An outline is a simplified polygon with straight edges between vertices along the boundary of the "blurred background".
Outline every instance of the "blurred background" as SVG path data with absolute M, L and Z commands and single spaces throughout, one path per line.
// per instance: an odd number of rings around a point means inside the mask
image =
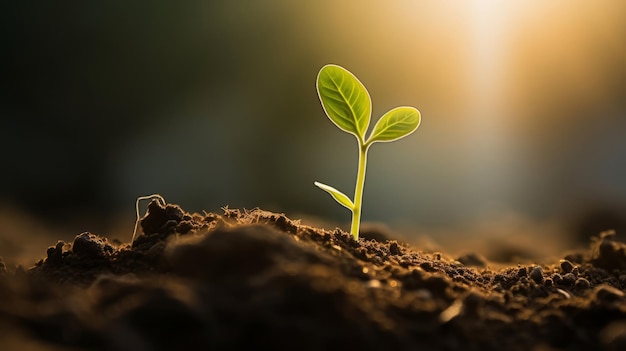
M 285 213 L 291 218 L 349 229 L 350 214 L 312 184 L 319 180 L 352 195 L 356 175 L 357 153 L 355 138 L 337 129 L 326 117 L 316 96 L 315 81 L 318 70 L 327 63 L 341 64 L 361 79 L 373 99 L 373 121 L 395 106 L 412 105 L 422 112 L 422 124 L 415 134 L 396 143 L 376 144 L 370 151 L 362 220 L 413 239 L 426 236 L 431 244 L 456 248 L 480 234 L 519 240 L 535 233 L 540 238 L 586 238 L 604 229 L 622 229 L 626 220 L 626 1 L 517 1 L 479 0 L 458 2 L 398 0 L 379 2 L 321 0 L 312 2 L 270 0 L 266 1 L 195 2 L 127 1 L 12 2 L 3 4 L 0 13 L 1 66 L 0 125 L 1 172 L 0 177 L 0 256 L 14 249 L 12 237 L 27 242 L 38 236 L 69 239 L 84 230 L 102 234 L 119 232 L 119 239 L 129 240 L 134 222 L 135 198 L 155 192 L 191 211 L 221 212 L 221 207 L 263 209 Z

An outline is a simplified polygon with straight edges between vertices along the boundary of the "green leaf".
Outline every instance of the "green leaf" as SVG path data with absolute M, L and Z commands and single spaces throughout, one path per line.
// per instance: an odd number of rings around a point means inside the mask
M 368 139 L 367 143 L 382 142 L 390 142 L 404 137 L 414 132 L 419 126 L 421 119 L 420 112 L 414 107 L 403 106 L 395 108 L 389 111 L 379 119 Z
M 315 185 L 321 189 L 329 193 L 338 203 L 351 210 L 353 210 L 354 209 L 354 205 L 352 201 L 344 194 L 338 190 L 332 187 L 319 182 L 314 182 Z
M 344 68 L 336 65 L 325 65 L 320 71 L 318 75 L 316 85 L 319 97 L 325 112 L 331 121 L 341 129 L 347 132 L 355 135 L 362 140 L 369 125 L 371 117 L 371 100 L 368 92 L 364 86 L 354 75 Z

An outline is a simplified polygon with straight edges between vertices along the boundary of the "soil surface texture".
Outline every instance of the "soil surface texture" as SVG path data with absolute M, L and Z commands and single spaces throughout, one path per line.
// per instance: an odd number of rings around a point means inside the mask
M 176 205 L 151 202 L 140 224 L 143 231 L 132 244 L 114 241 L 89 233 L 81 233 L 71 243 L 59 242 L 47 249 L 46 257 L 27 269 L 7 266 L 0 259 L 0 350 L 229 350 L 261 348 L 275 350 L 626 350 L 626 244 L 616 240 L 613 232 L 599 233 L 584 251 L 567 253 L 551 264 L 533 265 L 495 266 L 476 253 L 453 258 L 437 252 L 425 252 L 397 240 L 365 235 L 357 241 L 341 229 L 327 230 L 304 225 L 283 215 L 258 209 L 242 211 L 225 208 L 223 213 L 188 213 Z

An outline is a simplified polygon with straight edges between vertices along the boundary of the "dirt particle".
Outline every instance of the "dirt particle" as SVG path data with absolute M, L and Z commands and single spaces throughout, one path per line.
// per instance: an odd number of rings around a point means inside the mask
M 568 274 L 563 275 L 562 284 L 569 286 L 575 285 L 574 284 L 576 280 L 576 276 L 575 275 L 571 273 L 566 273 Z
M 389 243 L 389 250 L 391 255 L 401 255 L 401 252 L 398 243 L 395 241 L 393 241 Z
M 412 262 L 409 260 L 403 259 L 398 262 L 399 265 L 405 268 L 410 268 L 408 267 L 412 266 Z
M 72 245 L 72 252 L 76 254 L 81 256 L 96 257 L 102 257 L 113 252 L 114 248 L 108 244 L 106 238 L 102 238 L 94 234 L 88 232 L 84 232 L 76 236 Z
M 427 261 L 420 263 L 420 265 L 419 266 L 424 270 L 428 272 L 432 272 L 435 271 L 435 270 L 432 263 L 428 261 Z
M 531 269 L 530 278 L 537 283 L 540 284 L 542 283 L 544 279 L 543 274 L 543 270 L 541 266 L 535 266 L 532 270 Z
M 566 299 L 570 299 L 571 298 L 571 294 L 565 290 L 558 288 L 556 290 L 557 294 L 558 293 Z
M 56 263 L 61 262 L 62 258 L 63 250 L 63 246 L 66 244 L 62 241 L 58 241 L 56 245 L 53 247 L 49 247 L 47 250 L 47 258 L 46 262 L 49 263 Z
M 189 233 L 190 231 L 194 229 L 194 226 L 192 221 L 188 220 L 183 220 L 185 221 L 180 222 L 177 227 L 176 230 L 178 233 L 185 234 Z
M 173 220 L 180 221 L 185 217 L 185 213 L 184 212 L 179 206 L 173 205 L 170 204 L 165 207 L 165 212 L 168 218 Z
M 366 282 L 366 286 L 369 288 L 380 288 L 382 285 L 380 281 L 375 279 L 374 279 Z
M 563 273 L 570 273 L 574 267 L 574 266 L 570 261 L 566 260 L 561 260 L 560 263 L 560 267 Z
M 450 306 L 443 311 L 441 313 L 439 317 L 439 318 L 442 323 L 446 323 L 450 321 L 461 313 L 463 305 L 462 301 L 460 300 L 455 300 Z
M 357 249 L 354 253 L 355 257 L 356 257 L 362 260 L 367 260 L 368 258 L 367 250 L 363 248 L 359 248 L 361 249 Z M 338 246 L 336 245 L 331 246 L 336 249 L 335 246 Z M 338 251 L 342 251 L 341 250 L 340 246 Z

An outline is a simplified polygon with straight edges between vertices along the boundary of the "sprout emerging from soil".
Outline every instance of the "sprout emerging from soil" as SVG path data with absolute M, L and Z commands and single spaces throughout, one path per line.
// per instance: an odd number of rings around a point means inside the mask
M 165 200 L 161 195 L 157 194 L 153 194 L 151 195 L 145 196 L 141 196 L 136 199 L 136 222 L 134 228 L 133 235 L 131 240 L 131 244 L 133 243 L 137 232 L 138 226 L 140 219 L 139 203 L 143 200 L 155 200 L 159 202 L 163 206 L 167 205 Z
M 337 189 L 319 182 L 313 183 L 319 188 L 329 193 L 338 203 L 352 211 L 351 235 L 358 241 L 360 222 L 362 197 L 365 178 L 368 148 L 375 142 L 391 142 L 402 138 L 414 132 L 419 126 L 421 119 L 420 113 L 416 108 L 408 106 L 397 107 L 384 114 L 377 122 L 367 139 L 365 137 L 371 118 L 371 100 L 368 92 L 362 83 L 350 72 L 341 66 L 329 64 L 323 67 L 318 74 L 316 85 L 318 94 L 324 110 L 329 119 L 340 129 L 355 136 L 357 140 L 359 149 L 359 159 L 354 201 Z

